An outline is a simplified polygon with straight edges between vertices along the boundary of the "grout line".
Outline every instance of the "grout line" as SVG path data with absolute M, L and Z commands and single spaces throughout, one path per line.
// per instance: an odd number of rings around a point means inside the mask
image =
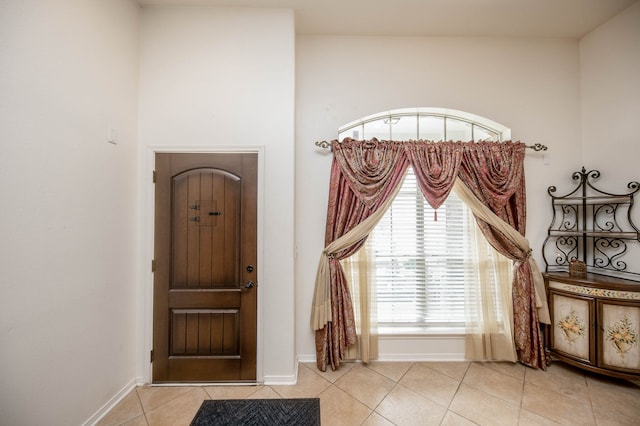
M 135 390 L 137 399 L 143 414 L 142 414 L 144 418 L 146 424 L 149 425 L 149 423 L 146 412 L 142 403 L 140 396 L 138 392 L 138 387 L 137 387 L 133 390 Z
M 593 402 L 591 387 L 587 378 L 586 374 L 583 375 L 583 380 L 584 380 L 587 392 L 587 397 L 589 401 L 589 404 L 591 408 L 592 418 L 593 416 L 594 425 L 598 425 L 598 422 L 594 405 L 594 400 Z
M 387 378 L 393 381 L 394 385 L 390 389 L 372 410 L 372 411 L 369 415 L 365 421 L 375 413 L 376 414 L 395 426 L 396 424 L 386 417 L 377 411 L 378 408 L 382 403 L 399 384 L 402 379 L 406 374 L 413 366 L 416 363 L 412 363 L 412 364 L 407 370 L 397 381 L 390 378 L 386 376 L 381 374 L 382 376 Z M 374 372 L 376 370 L 370 369 Z

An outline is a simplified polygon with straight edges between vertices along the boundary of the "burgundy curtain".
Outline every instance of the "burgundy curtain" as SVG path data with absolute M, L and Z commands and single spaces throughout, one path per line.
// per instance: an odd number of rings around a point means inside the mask
M 402 146 L 388 142 L 372 141 L 360 142 L 347 139 L 341 143 L 332 143 L 334 155 L 331 172 L 325 241 L 326 246 L 348 232 L 378 209 L 401 182 L 408 165 Z M 352 303 L 345 275 L 339 260 L 349 257 L 357 251 L 364 243 L 364 239 L 341 252 L 329 254 L 330 287 L 332 320 L 321 329 L 316 331 L 316 343 L 317 365 L 321 371 L 325 371 L 328 363 L 334 371 L 338 367 L 347 347 L 356 342 L 356 330 Z
M 462 158 L 462 152 L 463 144 L 459 142 L 407 142 L 407 148 L 412 166 L 417 179 L 417 183 L 422 193 L 432 208 L 436 209 L 441 206 L 448 196 L 457 177 Z
M 524 144 L 509 142 L 437 142 L 419 141 L 405 142 L 383 141 L 356 141 L 348 139 L 341 143 L 333 141 L 334 159 L 332 169 L 325 241 L 326 245 L 343 235 L 375 211 L 386 199 L 402 178 L 409 163 L 414 169 L 420 189 L 433 208 L 438 208 L 449 194 L 455 181 L 458 177 L 472 190 L 476 197 L 507 223 L 524 235 L 526 214 L 524 168 Z M 516 262 L 513 287 L 515 343 L 519 361 L 532 367 L 547 368 L 537 315 L 532 272 L 527 261 L 531 253 L 524 253 L 507 240 L 501 233 L 482 221 L 478 220 L 481 229 L 491 244 L 501 253 Z M 317 367 L 324 372 L 328 362 L 334 370 L 338 366 L 345 349 L 356 341 L 353 309 L 344 273 L 338 261 L 355 253 L 365 240 L 330 257 L 330 266 L 332 321 L 316 332 Z

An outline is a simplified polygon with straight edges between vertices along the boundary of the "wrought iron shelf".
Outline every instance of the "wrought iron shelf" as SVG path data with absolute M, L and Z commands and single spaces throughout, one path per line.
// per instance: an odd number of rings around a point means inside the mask
M 625 204 L 631 204 L 634 198 L 630 195 L 621 195 L 619 196 L 598 196 L 576 197 L 555 197 L 555 203 L 561 205 L 581 205 L 585 204 L 590 205 L 596 205 L 600 204 L 604 205 Z
M 598 231 L 580 231 L 558 230 L 549 230 L 549 235 L 557 237 L 566 236 L 576 236 L 592 238 L 612 238 L 617 239 L 636 240 L 640 240 L 640 233 L 631 231 L 627 232 Z
M 600 177 L 600 172 L 596 170 L 587 171 L 583 166 L 582 171 L 574 172 L 571 178 L 579 183 L 573 191 L 563 196 L 556 196 L 556 186 L 549 187 L 548 192 L 551 197 L 553 212 L 553 218 L 548 230 L 548 234 L 543 244 L 542 254 L 546 265 L 546 272 L 568 271 L 571 260 L 585 261 L 587 272 L 640 281 L 640 230 L 633 222 L 631 214 L 635 196 L 640 190 L 640 184 L 634 181 L 627 185 L 629 192 L 625 194 L 615 194 L 603 191 L 594 186 L 593 181 Z M 632 258 L 636 263 L 632 264 Z

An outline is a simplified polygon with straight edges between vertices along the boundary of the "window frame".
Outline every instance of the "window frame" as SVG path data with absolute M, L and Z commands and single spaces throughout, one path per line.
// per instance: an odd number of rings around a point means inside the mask
M 472 141 L 476 127 L 485 129 L 497 135 L 496 141 L 503 141 L 511 139 L 511 129 L 499 123 L 485 117 L 459 110 L 435 107 L 422 107 L 420 108 L 408 108 L 396 109 L 369 115 L 341 126 L 338 130 L 338 139 L 341 140 L 346 137 L 357 139 L 363 139 L 365 124 L 381 120 L 389 126 L 389 135 L 388 140 L 393 140 L 393 126 L 395 118 L 414 116 L 418 116 L 417 123 L 416 135 L 420 135 L 420 122 L 419 117 L 440 117 L 444 119 L 444 140 L 448 140 L 446 132 L 446 123 L 447 119 L 452 119 L 468 123 L 472 125 Z M 357 130 L 358 134 L 354 135 L 352 130 Z M 351 135 L 345 134 L 351 130 Z

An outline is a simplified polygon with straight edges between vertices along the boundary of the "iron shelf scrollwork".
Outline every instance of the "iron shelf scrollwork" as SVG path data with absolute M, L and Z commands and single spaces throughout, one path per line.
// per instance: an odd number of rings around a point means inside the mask
M 556 186 L 550 186 L 547 191 L 552 200 L 553 218 L 548 229 L 548 234 L 543 244 L 542 254 L 546 265 L 546 272 L 557 272 L 568 271 L 570 262 L 575 259 L 585 262 L 588 272 L 640 281 L 640 231 L 633 222 L 631 214 L 635 196 L 640 190 L 640 183 L 634 181 L 627 184 L 628 194 L 614 194 L 603 191 L 594 186 L 593 181 L 600 177 L 600 172 L 596 170 L 587 171 L 583 166 L 581 171 L 573 173 L 572 179 L 578 183 L 577 187 L 567 195 L 556 196 Z M 629 265 L 630 258 L 637 260 L 633 266 Z

